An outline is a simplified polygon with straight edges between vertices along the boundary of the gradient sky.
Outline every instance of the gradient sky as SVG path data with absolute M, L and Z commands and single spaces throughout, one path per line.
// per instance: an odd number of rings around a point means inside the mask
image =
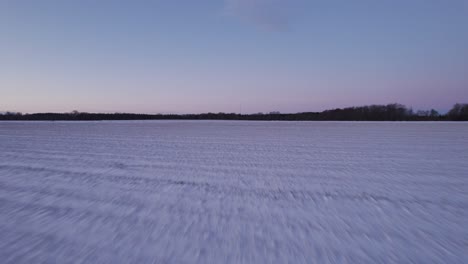
M 195 113 L 204 112 L 239 112 L 241 107 L 243 113 L 277 111 L 286 112 L 317 111 L 337 107 L 398 102 L 417 109 L 434 108 L 447 111 L 455 102 L 468 102 L 468 0 L 184 0 L 125 1 L 93 0 L 0 0 L 0 111 L 42 112 L 46 111 L 67 112 L 73 110 L 96 112 Z

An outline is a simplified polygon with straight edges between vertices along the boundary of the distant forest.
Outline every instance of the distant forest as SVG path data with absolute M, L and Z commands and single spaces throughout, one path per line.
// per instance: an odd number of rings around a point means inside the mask
M 287 113 L 272 112 L 268 113 L 245 114 L 229 113 L 214 113 L 192 114 L 156 114 L 108 113 L 87 113 L 75 111 L 68 113 L 45 113 L 25 114 L 14 112 L 6 112 L 0 115 L 0 120 L 7 121 L 90 121 L 113 120 L 240 120 L 293 121 L 468 121 L 468 104 L 455 104 L 451 110 L 445 114 L 439 114 L 435 109 L 414 111 L 401 104 L 389 104 L 387 105 L 375 105 L 332 109 L 319 112 Z

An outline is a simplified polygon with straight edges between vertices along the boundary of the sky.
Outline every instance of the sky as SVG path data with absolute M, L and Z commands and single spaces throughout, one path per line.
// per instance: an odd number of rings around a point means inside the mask
M 41 112 L 68 112 L 73 110 L 93 112 L 188 113 L 217 112 L 235 112 L 250 113 L 275 111 L 286 112 L 319 111 L 332 108 L 373 104 L 402 103 L 416 110 L 433 108 L 443 111 L 450 109 L 453 104 L 468 102 L 468 0 L 184 0 L 99 0 L 0 0 L 0 111 Z

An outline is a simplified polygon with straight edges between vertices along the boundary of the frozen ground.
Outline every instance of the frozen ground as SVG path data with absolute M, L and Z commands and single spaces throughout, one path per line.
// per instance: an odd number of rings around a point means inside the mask
M 468 263 L 468 123 L 384 123 L 284 122 L 162 121 L 158 122 L 26 122 L 0 123 L 0 263 Z

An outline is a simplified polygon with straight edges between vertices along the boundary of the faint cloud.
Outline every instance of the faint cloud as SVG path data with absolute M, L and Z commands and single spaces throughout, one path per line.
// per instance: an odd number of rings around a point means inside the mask
M 290 24 L 293 17 L 293 10 L 294 5 L 297 0 L 225 0 L 225 10 L 228 14 L 249 22 L 254 24 L 263 29 L 271 31 L 286 31 L 290 29 Z

